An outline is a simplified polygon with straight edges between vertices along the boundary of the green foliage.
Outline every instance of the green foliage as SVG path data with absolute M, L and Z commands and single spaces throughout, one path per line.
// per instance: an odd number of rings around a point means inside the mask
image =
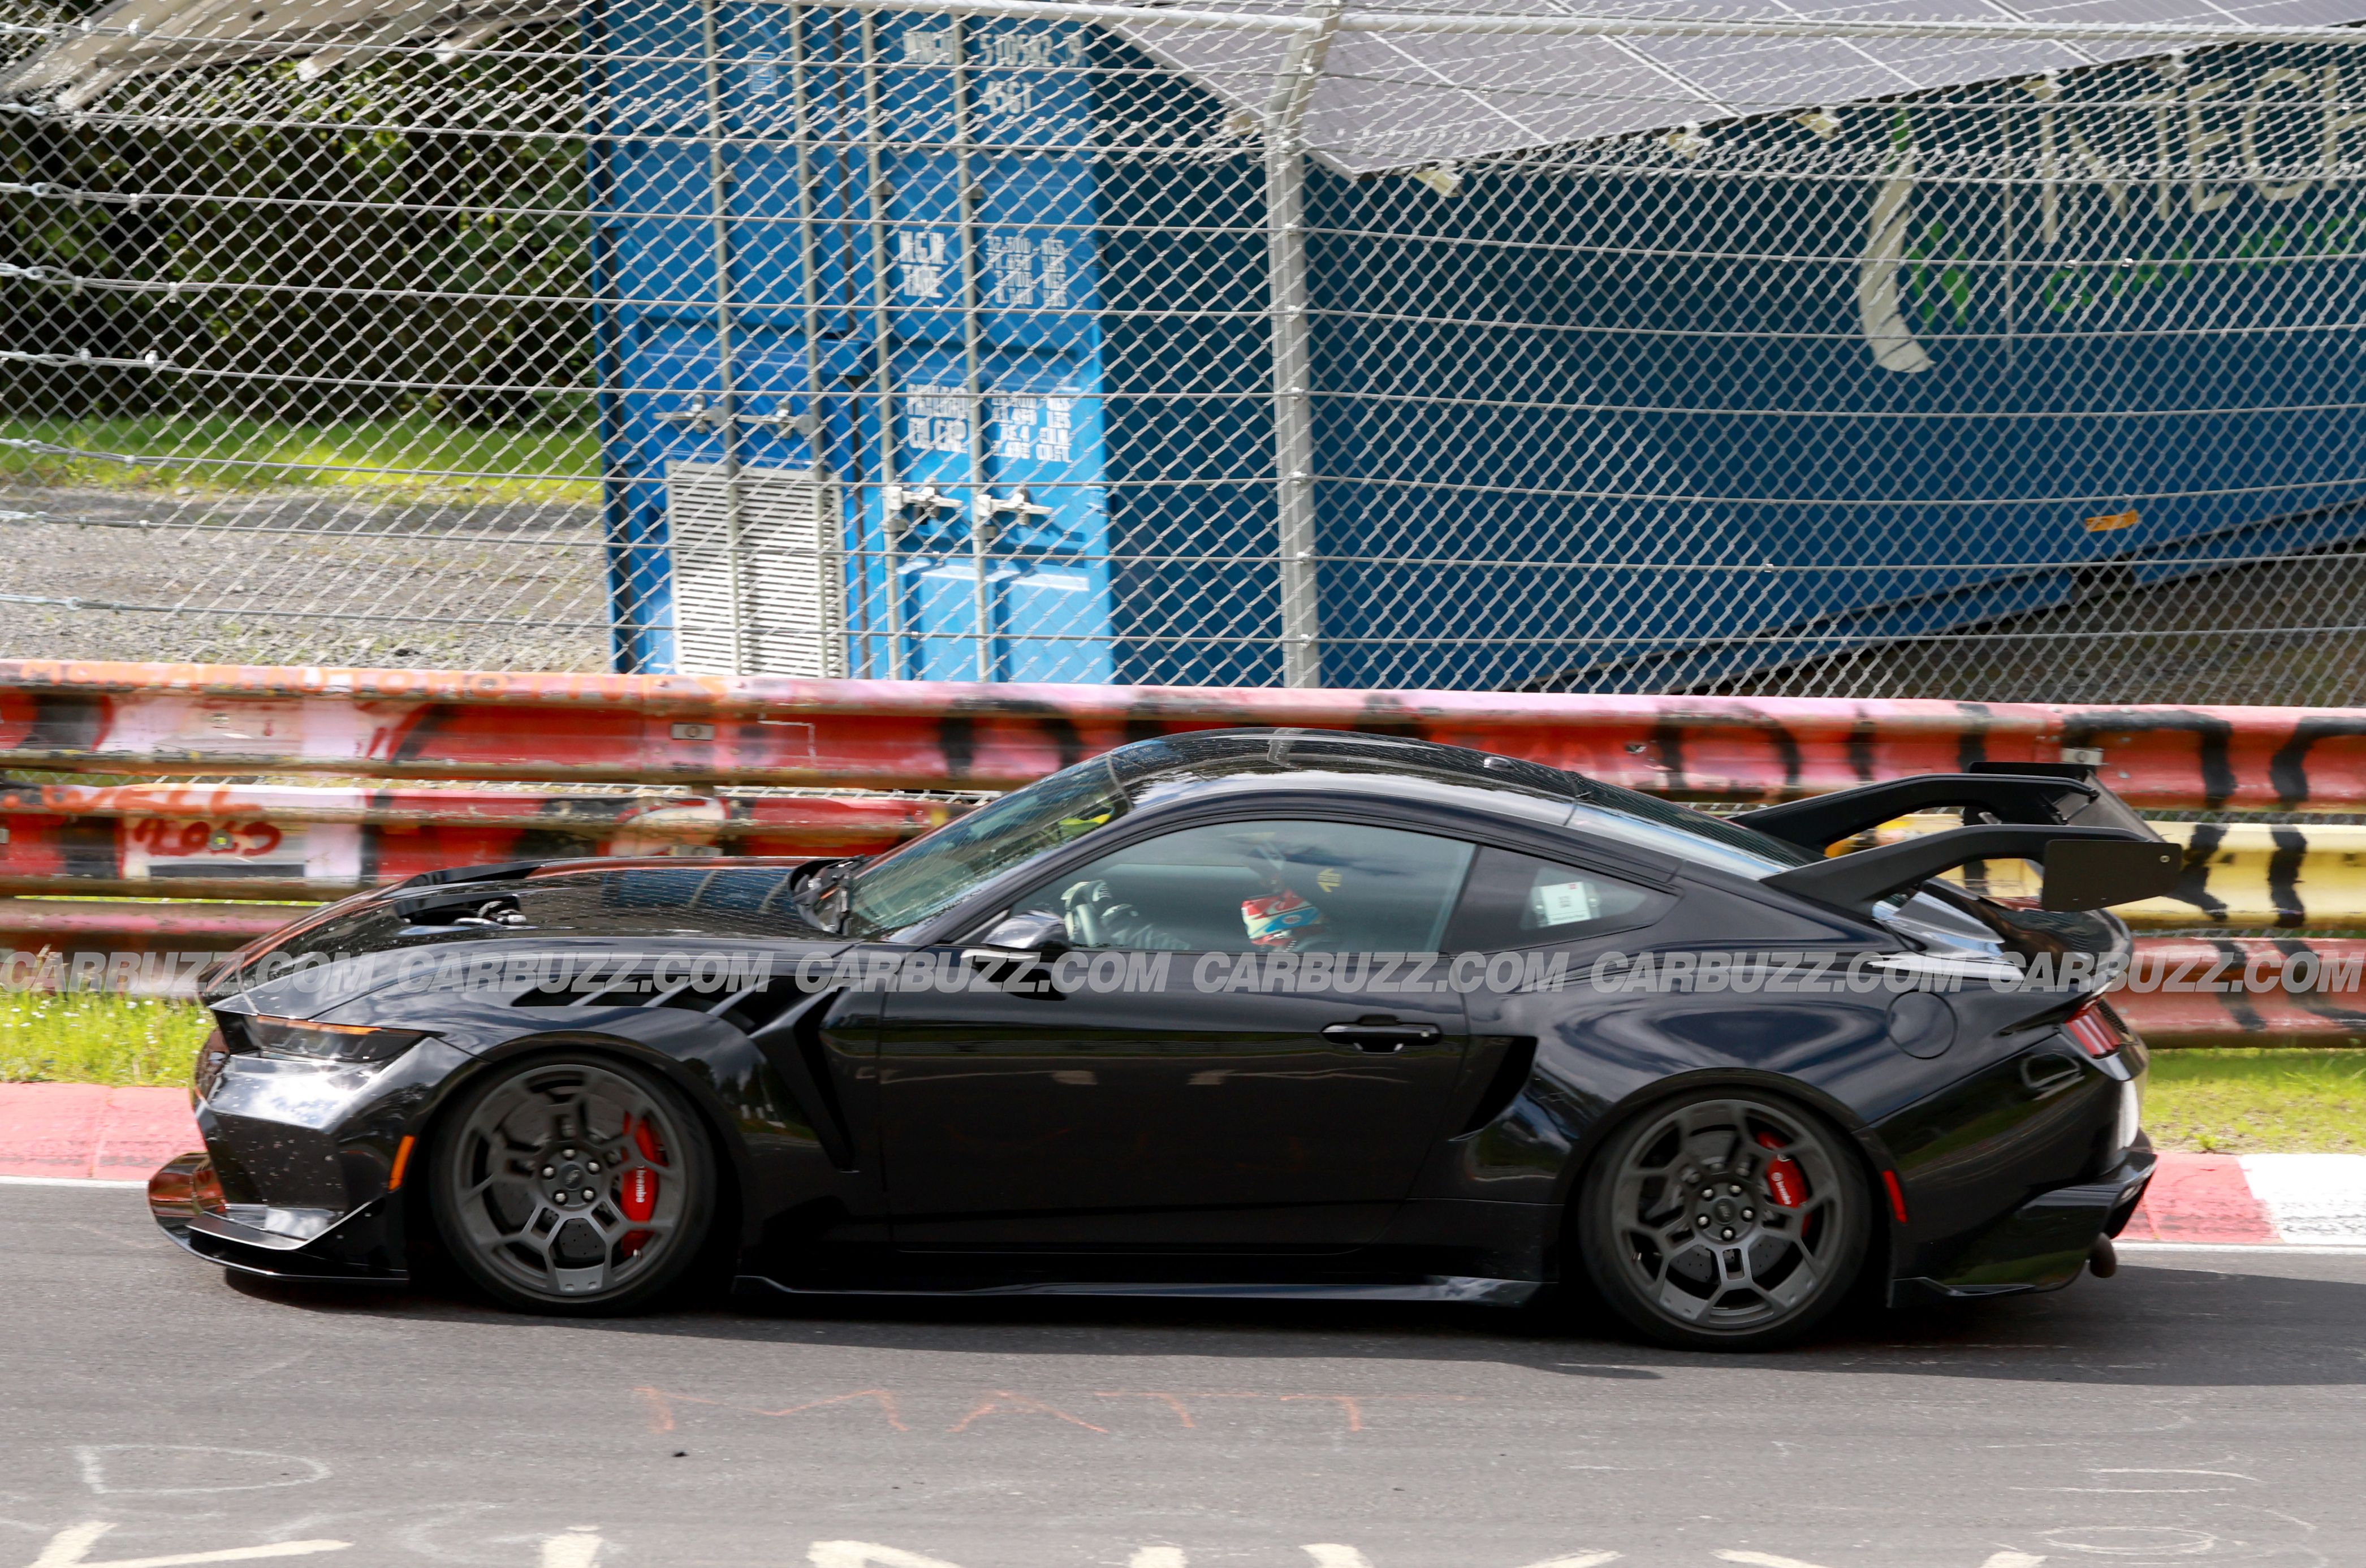
M 2366 1050 L 2229 1049 L 2156 1051 L 2153 1055 L 2145 1115 L 2146 1129 L 2159 1147 L 2211 1152 L 2366 1152 Z
M 0 1081 L 37 1080 L 96 1083 L 117 1086 L 187 1084 L 197 1050 L 211 1026 L 204 1010 L 192 1002 L 126 997 L 98 992 L 0 991 Z
M 0 446 L 0 480 L 86 489 L 181 489 L 235 491 L 311 486 L 413 493 L 444 501 L 598 502 L 597 436 L 589 426 L 498 430 L 461 425 L 423 413 L 388 419 L 306 423 L 245 418 L 228 413 L 149 414 L 106 419 L 0 419 L 0 436 L 84 453 L 108 453 L 152 458 L 159 454 L 187 454 L 195 460 L 124 462 Z
M 121 89 L 136 100 L 124 114 L 0 118 L 0 254 L 39 276 L 5 281 L 13 347 L 40 353 L 158 363 L 167 368 L 7 366 L 0 384 L 11 409 L 49 418 L 103 419 L 168 411 L 300 423 L 427 416 L 462 426 L 581 428 L 591 419 L 590 240 L 576 68 L 559 48 L 547 58 L 463 55 L 450 64 L 408 53 L 349 63 L 307 82 L 290 62 L 175 74 Z

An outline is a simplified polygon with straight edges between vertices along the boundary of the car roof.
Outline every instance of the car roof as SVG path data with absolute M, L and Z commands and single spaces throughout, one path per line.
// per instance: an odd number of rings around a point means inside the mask
M 1234 793 L 1336 795 L 1346 791 L 1418 799 L 1533 823 L 1565 824 L 1584 795 L 1576 779 L 1560 770 L 1525 761 L 1408 737 L 1293 728 L 1263 728 L 1188 732 L 1132 743 L 1107 754 L 1112 776 L 1136 807 L 1146 807 Z

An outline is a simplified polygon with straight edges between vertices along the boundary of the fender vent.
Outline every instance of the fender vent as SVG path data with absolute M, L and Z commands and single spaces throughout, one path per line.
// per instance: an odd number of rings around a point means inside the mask
M 699 989 L 690 979 L 660 988 L 647 976 L 625 976 L 601 989 L 588 992 L 558 986 L 536 987 L 513 998 L 513 1006 L 570 1010 L 617 1007 L 677 1009 L 716 1017 L 750 1034 L 778 1016 L 803 996 L 792 976 L 775 976 L 755 984 L 719 989 Z

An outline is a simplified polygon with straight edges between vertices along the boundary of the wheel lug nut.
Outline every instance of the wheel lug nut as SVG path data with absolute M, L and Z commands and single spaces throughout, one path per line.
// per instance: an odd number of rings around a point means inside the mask
M 542 1169 L 541 1174 L 545 1179 L 548 1179 L 554 1176 L 555 1172 L 554 1168 L 546 1166 Z
M 1741 1210 L 1741 1217 L 1745 1221 L 1754 1219 L 1754 1211 L 1748 1209 Z
M 1714 1188 L 1704 1188 L 1701 1192 L 1700 1196 L 1705 1200 L 1714 1197 Z
M 1735 1232 L 1730 1228 L 1724 1228 L 1720 1234 L 1721 1239 L 1729 1241 L 1734 1239 Z
M 593 1190 L 587 1188 L 581 1190 L 581 1198 L 587 1201 L 592 1201 L 595 1196 Z
M 572 1159 L 577 1152 L 571 1147 L 562 1148 L 562 1157 Z
M 1744 1190 L 1738 1184 L 1729 1186 L 1729 1190 L 1733 1195 L 1741 1195 Z
M 588 1165 L 589 1171 L 595 1174 L 600 1171 L 601 1166 L 596 1162 L 592 1162 Z
M 1710 1224 L 1710 1216 L 1705 1213 L 1697 1216 L 1697 1224 L 1705 1228 Z

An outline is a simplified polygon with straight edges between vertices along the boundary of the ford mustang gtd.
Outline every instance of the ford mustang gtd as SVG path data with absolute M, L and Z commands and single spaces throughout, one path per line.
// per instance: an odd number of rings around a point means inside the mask
M 216 1022 L 195 1077 L 204 1147 L 157 1173 L 151 1207 L 175 1241 L 224 1268 L 289 1278 L 398 1282 L 432 1258 L 510 1307 L 542 1313 L 625 1313 L 712 1269 L 755 1291 L 1235 1294 L 1520 1302 L 1556 1280 L 1592 1290 L 1640 1330 L 1674 1344 L 1755 1348 L 1799 1335 L 1860 1287 L 1892 1302 L 2059 1288 L 2110 1253 L 2155 1164 L 2136 1118 L 2146 1055 L 2101 996 L 2129 938 L 2104 906 L 2168 890 L 2178 857 L 2081 767 L 2022 763 L 1898 780 L 1719 818 L 1535 763 L 1408 739 L 1258 729 L 1150 739 L 1077 764 L 867 860 L 573 860 L 444 870 L 324 908 L 223 961 L 205 985 Z M 1905 812 L 1960 812 L 1963 825 L 1835 855 L 1828 851 Z M 1984 865 L 2041 863 L 2041 897 L 1980 897 Z

